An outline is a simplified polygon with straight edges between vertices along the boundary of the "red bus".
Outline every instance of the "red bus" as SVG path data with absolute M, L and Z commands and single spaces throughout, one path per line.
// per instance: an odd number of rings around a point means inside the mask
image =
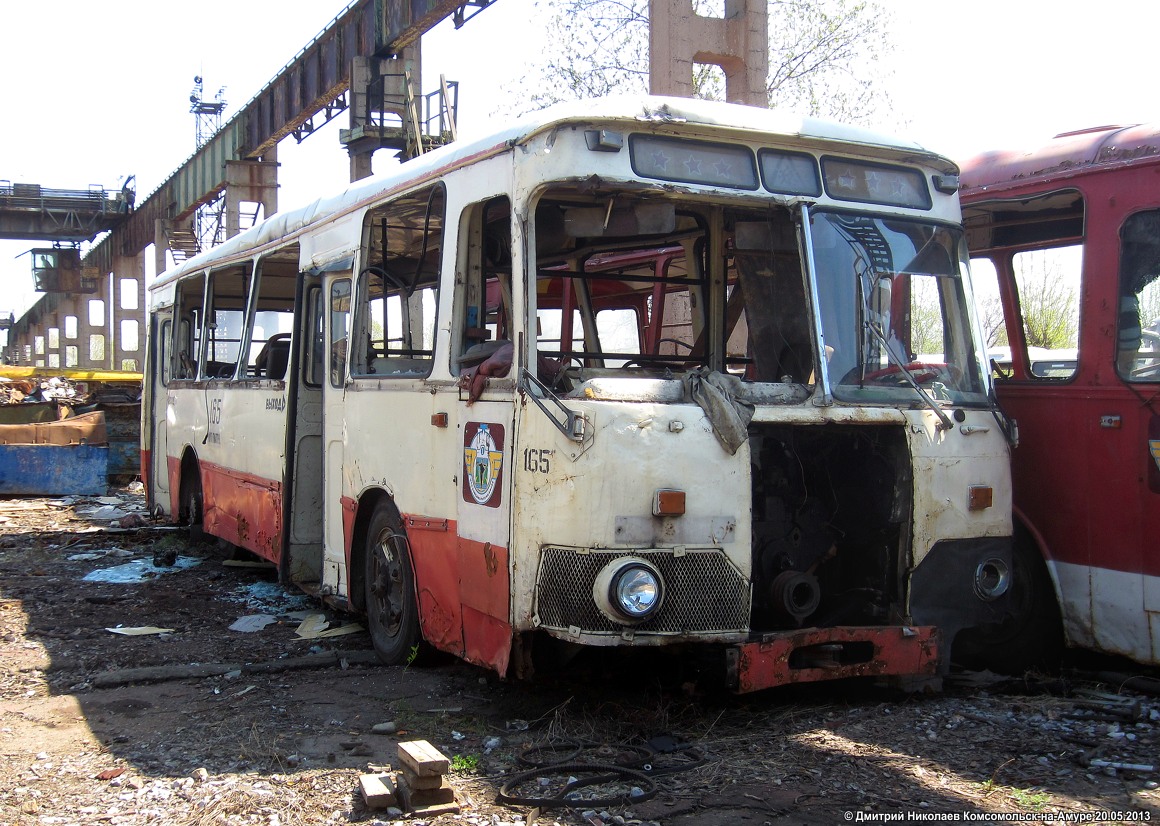
M 1040 663 L 1060 653 L 1063 645 L 1126 656 L 1145 664 L 1160 664 L 1160 124 L 1098 128 L 1063 134 L 1038 151 L 992 151 L 968 161 L 963 167 L 961 199 L 976 286 L 991 280 L 995 318 L 990 345 L 1001 345 L 1011 358 L 992 361 L 997 370 L 996 391 L 1001 406 L 1018 424 L 1019 442 L 1012 454 L 1016 551 L 1013 593 L 1021 594 L 1019 617 L 982 637 L 993 659 L 1010 670 Z

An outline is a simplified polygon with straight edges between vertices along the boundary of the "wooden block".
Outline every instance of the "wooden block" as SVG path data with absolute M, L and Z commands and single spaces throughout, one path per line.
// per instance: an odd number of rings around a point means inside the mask
M 400 772 L 400 782 L 406 783 L 411 789 L 420 790 L 435 789 L 439 788 L 446 782 L 445 775 L 423 776 L 417 775 L 405 767 Z
M 426 814 L 433 814 L 429 810 L 433 807 L 448 805 L 457 805 L 454 792 L 449 783 L 444 782 L 439 789 L 416 790 L 408 786 L 405 779 L 401 775 L 398 779 L 398 792 L 402 808 L 411 812 L 422 812 Z
M 398 797 L 394 783 L 389 775 L 363 774 L 359 779 L 361 792 L 368 809 L 385 809 L 389 807 L 398 805 Z
M 427 788 L 419 788 L 411 786 L 407 775 L 399 776 L 398 787 L 402 797 L 408 808 L 414 808 L 455 802 L 455 795 L 454 790 L 446 778 L 441 776 L 439 785 Z
M 398 753 L 401 764 L 418 776 L 428 777 L 445 774 L 449 768 L 449 759 L 431 745 L 428 741 L 418 740 L 398 743 Z

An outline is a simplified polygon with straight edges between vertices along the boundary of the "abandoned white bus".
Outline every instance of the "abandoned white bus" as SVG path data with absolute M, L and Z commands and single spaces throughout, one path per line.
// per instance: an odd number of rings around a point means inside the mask
M 533 647 L 707 645 L 723 654 L 734 691 L 848 676 L 938 676 L 956 633 L 1006 616 L 1011 534 L 1008 447 L 993 410 L 974 312 L 952 162 L 916 146 L 860 130 L 723 103 L 642 98 L 591 102 L 541 113 L 495 135 L 442 148 L 296 211 L 282 213 L 163 275 L 152 288 L 143 459 L 152 508 L 277 563 L 282 581 L 365 616 L 381 659 L 399 663 L 421 641 L 502 673 L 528 674 Z

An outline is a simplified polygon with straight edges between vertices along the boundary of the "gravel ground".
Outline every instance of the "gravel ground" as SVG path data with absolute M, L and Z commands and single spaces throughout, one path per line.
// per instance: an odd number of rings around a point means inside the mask
M 447 756 L 460 813 L 397 815 L 410 824 L 823 824 L 954 815 L 960 820 L 1107 818 L 1140 822 L 1160 819 L 1160 698 L 1133 691 L 1123 677 L 1148 673 L 1130 664 L 1087 661 L 1058 675 L 1031 675 L 1015 682 L 985 674 L 957 673 L 938 694 L 907 695 L 855 680 L 732 696 L 671 657 L 596 657 L 530 683 L 507 682 L 467 664 L 439 659 L 391 669 L 374 663 L 366 633 L 303 596 L 282 591 L 267 568 L 232 564 L 228 549 L 189 542 L 186 533 L 148 522 L 139 492 L 129 488 L 99 499 L 5 499 L 0 509 L 0 824 L 320 824 L 389 822 L 395 812 L 369 809 L 359 791 L 359 775 L 398 768 L 398 742 L 425 738 Z M 296 633 L 307 616 L 321 613 L 338 635 L 304 639 Z M 566 808 L 548 802 L 573 777 L 584 781 Z M 173 568 L 153 568 L 157 551 L 178 558 Z M 109 631 L 140 627 L 170 630 L 133 636 Z

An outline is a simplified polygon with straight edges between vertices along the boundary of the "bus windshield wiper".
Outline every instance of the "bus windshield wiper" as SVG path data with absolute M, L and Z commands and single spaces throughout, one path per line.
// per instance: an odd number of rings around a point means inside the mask
M 887 354 L 887 358 L 897 367 L 908 382 L 918 393 L 928 407 L 936 414 L 940 421 L 939 429 L 950 430 L 954 428 L 954 424 L 941 407 L 921 386 L 905 362 L 901 359 L 890 345 L 879 324 L 868 319 L 866 325 L 879 341 Z M 865 364 L 863 364 L 863 374 L 865 370 Z

